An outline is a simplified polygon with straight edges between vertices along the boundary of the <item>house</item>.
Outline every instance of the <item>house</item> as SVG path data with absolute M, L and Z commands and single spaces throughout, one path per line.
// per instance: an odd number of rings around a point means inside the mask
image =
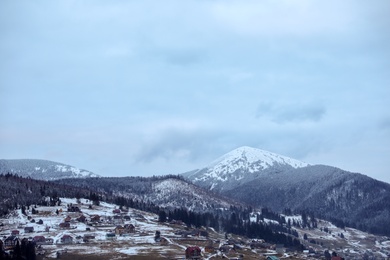
M 115 214 L 120 214 L 121 213 L 120 209 L 114 209 L 112 212 Z
M 39 224 L 43 224 L 43 220 L 41 219 L 36 223 Z
M 61 242 L 61 243 L 65 244 L 69 244 L 73 243 L 73 237 L 72 237 L 69 235 L 63 235 L 60 240 Z
M 18 237 L 14 236 L 11 236 L 7 237 L 4 241 L 4 248 L 5 250 L 12 249 L 16 246 L 19 241 Z
M 72 218 L 69 216 L 67 216 L 64 220 L 64 222 L 70 222 Z
M 127 215 L 125 215 L 124 218 L 124 220 L 129 221 L 131 220 L 131 217 Z
M 195 246 L 193 247 L 187 247 L 187 249 L 185 251 L 186 259 L 201 259 L 201 249 L 199 247 Z
M 76 219 L 78 222 L 85 222 L 86 221 L 86 217 L 84 215 L 82 215 L 80 216 Z
M 119 227 L 118 225 L 115 229 L 115 234 L 117 235 L 121 235 L 126 233 L 125 230 L 125 228 L 124 227 L 119 225 Z
M 70 223 L 68 222 L 64 222 L 59 224 L 60 229 L 69 229 L 70 227 Z
M 91 217 L 91 222 L 99 222 L 100 220 L 100 216 L 98 215 L 94 215 L 92 216 Z
M 19 236 L 20 232 L 19 230 L 12 230 L 11 232 L 11 236 Z
M 33 239 L 34 242 L 38 245 L 42 245 L 46 244 L 46 238 L 43 236 L 35 236 Z
M 126 229 L 128 233 L 134 233 L 135 231 L 135 226 L 132 224 L 127 224 L 123 226 L 126 228 Z
M 25 227 L 24 230 L 25 233 L 30 233 L 34 232 L 34 227 Z
M 130 234 L 128 233 L 133 233 L 135 232 L 135 228 L 134 225 L 130 224 L 127 224 L 123 226 L 119 225 L 115 228 L 115 234 L 119 235 Z
M 339 256 L 332 256 L 331 260 L 342 260 L 344 259 Z
M 266 260 L 280 260 L 278 257 L 274 256 L 267 256 Z

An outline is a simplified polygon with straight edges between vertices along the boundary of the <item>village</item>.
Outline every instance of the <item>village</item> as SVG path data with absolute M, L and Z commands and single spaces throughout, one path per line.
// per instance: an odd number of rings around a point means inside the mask
M 249 239 L 227 234 L 222 234 L 208 228 L 189 228 L 181 220 L 174 220 L 169 223 L 159 223 L 158 215 L 138 210 L 121 207 L 103 202 L 96 206 L 87 199 L 77 199 L 61 198 L 61 205 L 49 206 L 30 206 L 23 214 L 21 209 L 16 211 L 13 215 L 0 220 L 0 235 L 3 251 L 10 256 L 14 253 L 16 245 L 33 245 L 38 259 L 92 259 L 122 259 L 261 259 L 273 260 L 282 259 L 326 259 L 323 251 L 307 250 L 300 252 L 289 250 L 278 244 L 271 244 L 261 239 Z M 333 255 L 329 254 L 333 260 L 341 260 L 340 256 Z

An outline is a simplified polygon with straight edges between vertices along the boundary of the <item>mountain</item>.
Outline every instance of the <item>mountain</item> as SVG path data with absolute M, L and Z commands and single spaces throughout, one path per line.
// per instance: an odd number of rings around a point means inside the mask
M 16 174 L 23 177 L 30 177 L 34 179 L 47 180 L 53 180 L 67 178 L 79 178 L 98 177 L 100 176 L 89 171 L 81 169 L 68 165 L 56 162 L 46 160 L 30 159 L 18 159 L 10 160 L 0 159 L 0 173 L 4 174 L 9 173 Z
M 220 208 L 229 208 L 231 205 L 236 206 L 244 206 L 230 198 L 219 195 L 195 185 L 177 176 L 171 175 L 157 177 L 107 177 L 84 179 L 63 179 L 55 181 L 57 183 L 70 185 L 80 187 L 87 187 L 94 190 L 112 195 L 154 204 L 168 209 L 183 208 L 198 212 L 213 211 Z
M 348 172 L 334 167 L 322 165 L 311 165 L 283 156 L 253 148 L 241 147 L 221 157 L 203 169 L 183 174 L 187 179 L 200 186 L 217 192 L 222 195 L 256 207 L 265 207 L 280 212 L 287 209 L 297 212 L 306 212 L 331 221 L 340 226 L 346 225 L 374 233 L 390 235 L 390 184 L 382 182 L 361 174 Z
M 240 201 L 254 205 L 267 207 L 275 211 L 280 212 L 287 208 L 297 212 L 311 212 L 316 216 L 324 219 L 331 220 L 340 227 L 345 225 L 374 233 L 390 235 L 390 184 L 382 182 L 361 174 L 348 172 L 334 167 L 322 165 L 316 165 L 265 176 L 221 193 L 235 198 Z
M 308 166 L 308 164 L 291 158 L 255 148 L 245 146 L 236 149 L 222 156 L 204 168 L 186 173 L 183 174 L 184 177 L 192 181 L 193 183 L 205 188 L 219 192 L 229 190 L 234 188 L 238 185 L 249 182 L 269 173 L 278 173 L 290 170 Z

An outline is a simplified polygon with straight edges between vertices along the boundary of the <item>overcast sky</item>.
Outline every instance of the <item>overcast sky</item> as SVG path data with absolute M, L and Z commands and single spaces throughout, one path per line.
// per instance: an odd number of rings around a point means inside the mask
M 313 164 L 325 164 L 361 173 L 390 183 L 390 1 L 322 1 L 303 0 L 295 1 L 205 1 L 91 1 L 0 1 L 0 159 L 45 159 L 72 165 L 105 176 L 145 176 L 184 172 L 204 166 L 226 152 L 244 145 L 271 151 Z

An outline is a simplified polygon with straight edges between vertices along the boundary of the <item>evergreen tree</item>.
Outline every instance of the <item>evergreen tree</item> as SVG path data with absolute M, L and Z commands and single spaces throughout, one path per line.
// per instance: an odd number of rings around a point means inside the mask
M 159 216 L 158 219 L 159 222 L 166 222 L 167 216 L 165 211 L 164 210 L 160 210 L 158 216 Z

